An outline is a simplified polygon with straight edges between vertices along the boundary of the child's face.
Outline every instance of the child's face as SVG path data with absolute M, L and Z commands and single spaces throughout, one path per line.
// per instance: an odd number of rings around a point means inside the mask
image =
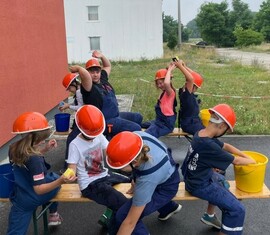
M 157 88 L 162 89 L 160 90 L 164 90 L 165 89 L 164 84 L 164 79 L 158 79 L 160 80 L 156 80 L 156 84 Z
M 94 68 L 89 68 L 88 71 L 91 76 L 93 82 L 95 83 L 99 83 L 100 81 L 101 73 L 101 69 L 98 67 L 92 67 Z
M 198 89 L 199 88 L 195 85 L 193 85 L 193 93 L 195 93 Z
M 68 91 L 72 93 L 73 94 L 77 93 L 76 92 L 76 87 L 72 85 L 68 87 Z

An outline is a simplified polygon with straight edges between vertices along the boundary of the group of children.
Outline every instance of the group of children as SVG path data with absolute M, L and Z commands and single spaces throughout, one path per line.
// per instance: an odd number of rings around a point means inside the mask
M 70 108 L 76 110 L 72 132 L 68 135 L 66 154 L 66 167 L 72 169 L 75 174 L 70 176 L 58 175 L 49 172 L 50 167 L 44 158 L 44 153 L 57 146 L 56 140 L 50 138 L 51 128 L 43 115 L 36 112 L 29 112 L 21 114 L 15 121 L 13 127 L 13 133 L 21 135 L 21 139 L 10 146 L 9 156 L 14 169 L 15 181 L 15 186 L 10 199 L 12 203 L 9 219 L 8 234 L 26 234 L 33 212 L 38 206 L 46 204 L 54 197 L 60 188 L 61 184 L 77 181 L 83 196 L 109 208 L 113 212 L 107 224 L 109 234 L 132 234 L 145 235 L 150 233 L 142 222 L 142 218 L 158 210 L 158 220 L 167 220 L 174 214 L 180 211 L 182 206 L 172 201 L 178 190 L 178 186 L 180 181 L 179 166 L 172 157 L 171 150 L 162 142 L 158 138 L 173 131 L 177 117 L 176 106 L 176 91 L 172 84 L 172 73 L 177 67 L 185 77 L 185 85 L 179 89 L 181 127 L 184 131 L 194 135 L 186 156 L 181 168 L 187 190 L 193 195 L 209 202 L 207 210 L 201 219 L 202 222 L 220 229 L 219 234 L 242 234 L 245 212 L 243 205 L 229 192 L 226 186 L 224 176 L 217 172 L 224 171 L 231 164 L 241 165 L 255 163 L 252 159 L 233 146 L 222 142 L 217 139 L 228 131 L 233 131 L 236 120 L 236 116 L 232 108 L 226 104 L 219 104 L 209 110 L 211 116 L 208 126 L 204 127 L 199 117 L 199 106 L 195 91 L 201 87 L 203 80 L 201 75 L 187 67 L 183 60 L 176 60 L 170 63 L 167 68 L 158 70 L 155 76 L 155 85 L 162 91 L 155 107 L 156 116 L 155 120 L 142 124 L 143 117 L 140 113 L 126 112 L 119 111 L 114 89 L 108 81 L 111 69 L 110 61 L 100 52 L 94 51 L 91 59 L 86 63 L 85 68 L 77 65 L 70 67 L 71 73 L 67 74 L 63 80 L 63 85 L 67 90 L 75 95 L 75 106 L 65 103 L 60 107 L 61 111 Z M 49 225 L 61 225 L 62 218 L 57 211 L 57 202 L 50 205 Z M 131 182 L 131 189 L 127 191 L 134 196 L 129 200 L 112 186 L 123 182 Z M 216 205 L 222 212 L 222 222 L 218 220 L 214 212 Z M 140 131 L 143 126 L 146 131 Z M 102 68 L 98 59 L 102 61 Z M 81 81 L 76 80 L 80 76 Z

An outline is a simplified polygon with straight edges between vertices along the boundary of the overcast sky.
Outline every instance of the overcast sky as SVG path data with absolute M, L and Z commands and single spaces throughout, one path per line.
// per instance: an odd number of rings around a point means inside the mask
M 181 22 L 184 26 L 185 25 L 190 21 L 195 18 L 198 13 L 200 6 L 205 2 L 220 3 L 224 0 L 180 0 L 181 17 Z M 178 20 L 178 2 L 179 0 L 163 0 L 163 10 L 165 13 L 165 15 L 171 15 L 174 19 Z M 247 3 L 249 6 L 249 10 L 257 12 L 260 8 L 261 3 L 262 5 L 263 0 L 242 0 L 242 2 Z M 228 1 L 230 7 L 230 5 L 232 1 L 230 0 L 226 0 Z

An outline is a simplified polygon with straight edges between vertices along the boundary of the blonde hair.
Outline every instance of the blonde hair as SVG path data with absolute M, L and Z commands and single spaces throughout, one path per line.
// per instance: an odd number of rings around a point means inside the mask
M 31 155 L 42 155 L 40 152 L 34 145 L 38 144 L 43 141 L 49 137 L 51 132 L 49 128 L 46 130 L 39 131 L 27 133 L 22 139 L 12 144 L 9 148 L 9 157 L 12 162 L 20 166 L 24 164 L 28 159 Z
M 148 156 L 148 153 L 150 150 L 149 146 L 145 145 L 144 144 L 140 153 L 139 153 L 135 160 L 136 160 L 140 163 L 142 162 L 146 162 L 151 158 L 149 154 Z

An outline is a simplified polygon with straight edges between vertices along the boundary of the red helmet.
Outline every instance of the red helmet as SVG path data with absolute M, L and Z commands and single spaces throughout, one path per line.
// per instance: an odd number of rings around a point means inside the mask
M 225 104 L 219 104 L 214 107 L 209 109 L 210 114 L 211 113 L 214 113 L 219 116 L 222 120 L 226 122 L 226 123 L 230 128 L 232 132 L 236 122 L 236 115 L 234 111 L 229 105 Z M 211 122 L 211 119 L 210 120 Z
M 108 166 L 109 166 L 114 169 L 118 169 L 122 168 L 126 166 L 136 158 L 141 151 L 143 146 L 143 141 L 141 137 L 137 134 L 132 132 L 126 131 L 122 131 L 124 132 L 119 133 L 112 138 L 109 143 L 107 149 L 107 155 L 106 159 Z
M 155 76 L 155 80 L 164 79 L 167 73 L 167 69 L 160 69 L 156 72 Z
M 95 58 L 88 60 L 86 63 L 85 68 L 86 70 L 92 67 L 97 67 L 101 68 L 99 61 L 96 59 Z
M 64 78 L 62 82 L 63 86 L 67 89 L 68 89 L 71 83 L 75 80 L 76 80 L 76 78 L 80 75 L 76 73 L 68 73 Z
M 194 80 L 193 81 L 194 85 L 198 87 L 199 88 L 201 88 L 202 82 L 203 84 L 203 79 L 201 75 L 199 73 L 192 71 L 191 74 Z
M 105 129 L 105 120 L 103 115 L 101 111 L 96 107 L 92 105 L 84 105 L 78 109 L 75 115 L 75 120 L 78 127 L 82 134 L 83 134 L 89 138 L 94 138 L 99 135 L 103 133 Z
M 26 112 L 17 117 L 17 118 L 13 124 L 13 129 L 12 133 L 15 134 L 21 134 L 39 131 L 49 129 L 53 126 L 49 126 L 48 122 L 45 116 L 40 113 L 36 112 Z

